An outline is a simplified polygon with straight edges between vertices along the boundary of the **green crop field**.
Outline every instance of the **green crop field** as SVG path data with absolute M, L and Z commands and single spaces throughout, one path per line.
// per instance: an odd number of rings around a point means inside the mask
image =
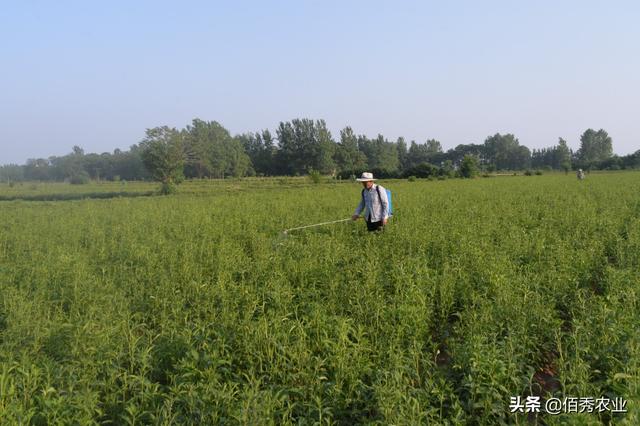
M 384 233 L 368 235 L 362 222 L 348 222 L 282 234 L 286 228 L 350 217 L 360 198 L 360 186 L 350 182 L 312 184 L 304 179 L 280 179 L 186 182 L 174 196 L 148 196 L 154 185 L 134 182 L 75 186 L 55 184 L 0 185 L 0 357 L 0 423 L 5 424 L 463 424 L 640 424 L 640 172 L 592 174 L 580 183 L 572 174 L 436 181 L 382 181 L 392 192 L 396 213 Z M 561 398 L 567 397 L 625 399 L 627 413 L 594 410 L 590 413 L 511 413 L 511 397 Z M 95 199 L 90 194 L 135 193 L 140 195 Z

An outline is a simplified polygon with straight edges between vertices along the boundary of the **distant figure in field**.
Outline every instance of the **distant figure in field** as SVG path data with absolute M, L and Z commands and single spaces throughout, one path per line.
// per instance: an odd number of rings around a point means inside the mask
M 585 175 L 582 169 L 578 169 L 577 174 L 578 181 L 579 180 L 583 180 L 585 177 Z
M 363 187 L 361 200 L 352 217 L 354 221 L 358 219 L 363 210 L 366 210 L 365 217 L 368 231 L 373 231 L 382 230 L 387 223 L 389 215 L 389 204 L 386 189 L 380 185 L 375 184 L 372 173 L 365 172 L 356 180 L 362 183 Z

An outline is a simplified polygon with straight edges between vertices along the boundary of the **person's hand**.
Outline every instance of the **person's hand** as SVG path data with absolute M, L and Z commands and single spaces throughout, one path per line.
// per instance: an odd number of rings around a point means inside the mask
M 360 216 L 358 215 L 353 215 L 352 218 L 353 222 L 354 221 L 358 220 Z
M 382 220 L 383 226 L 386 226 L 388 221 L 388 218 L 385 218 Z

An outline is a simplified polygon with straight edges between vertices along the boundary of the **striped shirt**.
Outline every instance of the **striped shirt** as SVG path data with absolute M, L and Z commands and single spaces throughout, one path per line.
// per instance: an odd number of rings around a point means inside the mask
M 388 202 L 386 190 L 381 185 L 373 184 L 370 189 L 364 188 L 364 195 L 355 211 L 354 215 L 360 215 L 364 209 L 366 210 L 365 219 L 371 222 L 378 222 L 389 217 Z M 380 195 L 379 197 L 376 188 L 378 186 Z

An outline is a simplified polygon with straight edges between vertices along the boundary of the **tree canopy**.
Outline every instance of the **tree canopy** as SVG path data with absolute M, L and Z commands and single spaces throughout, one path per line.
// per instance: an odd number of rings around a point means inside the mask
M 605 130 L 601 129 L 597 131 L 588 128 L 580 137 L 580 147 L 577 153 L 577 159 L 579 164 L 584 168 L 591 168 L 598 163 L 608 160 L 613 155 L 612 144 L 612 139 Z
M 175 185 L 181 181 L 183 177 L 184 163 L 184 134 L 175 129 L 164 126 L 151 129 L 147 129 L 145 138 L 140 144 L 141 150 L 141 155 L 143 163 L 154 179 L 162 183 L 162 193 L 169 193 L 173 191 Z
M 349 125 L 340 130 L 338 140 L 334 139 L 325 121 L 303 118 L 279 123 L 274 134 L 265 129 L 233 136 L 220 122 L 195 119 L 181 130 L 162 126 L 147 130 L 144 139 L 127 150 L 116 149 L 111 153 L 86 153 L 80 146 L 74 146 L 66 156 L 30 159 L 23 165 L 0 165 L 0 180 L 12 182 L 25 180 L 82 182 L 89 180 L 135 180 L 156 179 L 169 187 L 184 178 L 217 178 L 251 176 L 300 175 L 316 172 L 327 175 L 349 176 L 369 170 L 381 177 L 449 175 L 460 173 L 465 157 L 474 157 L 473 163 L 480 171 L 542 169 L 569 170 L 573 168 L 596 169 L 640 168 L 640 151 L 626 156 L 613 155 L 612 139 L 605 130 L 588 129 L 580 136 L 580 149 L 573 153 L 564 138 L 559 138 L 557 143 L 547 148 L 530 150 L 519 142 L 515 135 L 498 133 L 488 136 L 482 144 L 460 144 L 446 151 L 439 140 L 429 139 L 423 143 L 407 142 L 402 136 L 391 142 L 382 133 L 373 138 L 356 133 Z

